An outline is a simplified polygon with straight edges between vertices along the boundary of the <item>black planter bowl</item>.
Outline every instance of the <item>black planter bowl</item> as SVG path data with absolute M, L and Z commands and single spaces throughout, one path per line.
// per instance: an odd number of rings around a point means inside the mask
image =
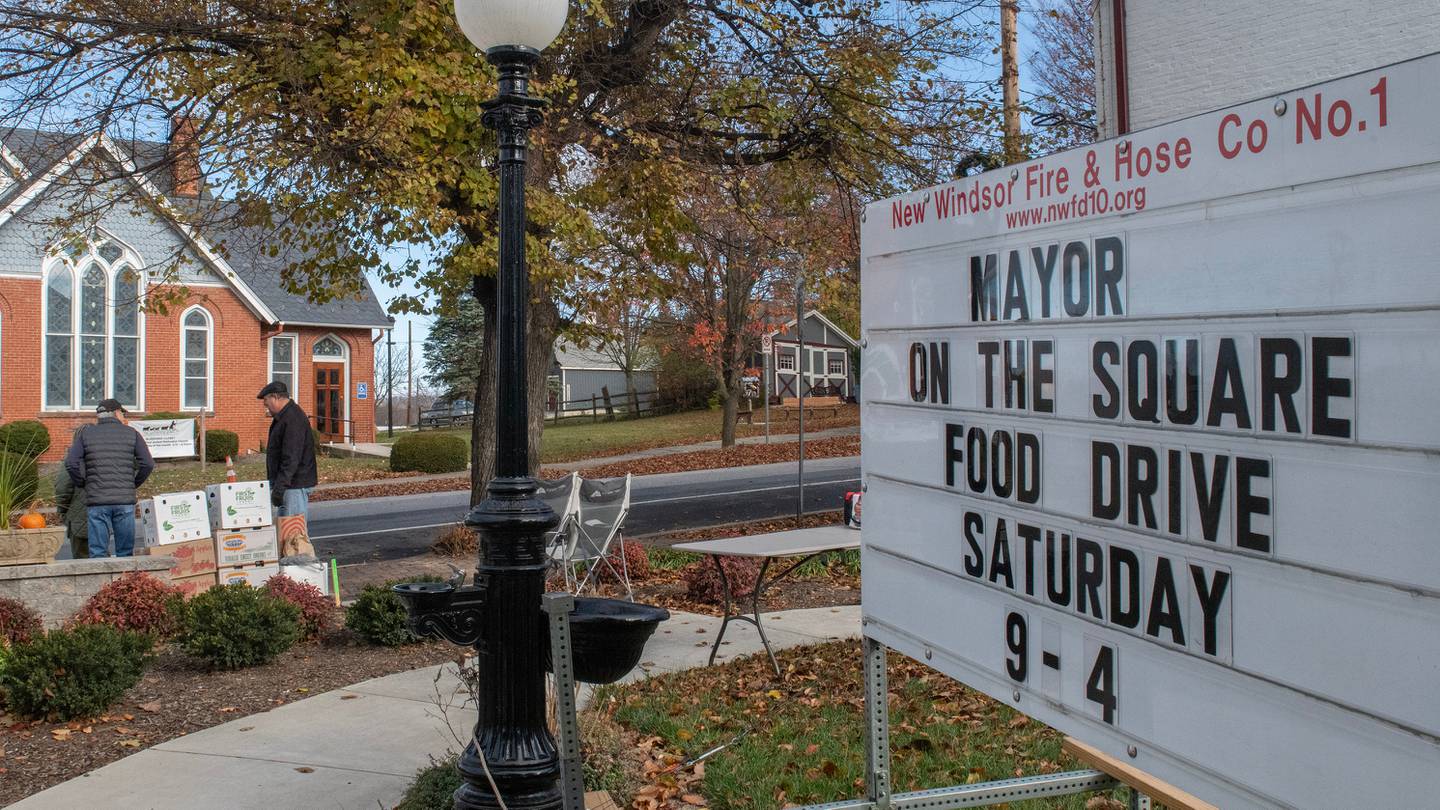
M 453 600 L 456 590 L 454 585 L 444 582 L 411 582 L 393 585 L 391 589 L 407 606 L 409 612 L 413 615 L 424 615 L 443 609 Z
M 639 663 L 645 644 L 660 623 L 671 618 L 668 609 L 621 600 L 593 597 L 577 597 L 570 618 L 572 658 L 576 681 L 595 684 L 607 684 L 620 680 Z M 544 662 L 546 671 L 553 671 L 549 642 L 544 645 Z

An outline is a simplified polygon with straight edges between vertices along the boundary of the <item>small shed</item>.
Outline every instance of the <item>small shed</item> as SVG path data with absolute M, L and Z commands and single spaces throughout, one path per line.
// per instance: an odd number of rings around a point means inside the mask
M 855 394 L 855 370 L 851 357 L 859 342 L 815 310 L 805 312 L 802 327 L 797 330 L 794 318 L 770 333 L 773 343 L 770 360 L 772 395 L 784 400 L 798 397 L 797 380 L 803 380 L 805 396 L 836 396 L 847 400 Z
M 607 389 L 616 404 L 623 402 L 627 392 L 625 374 L 622 366 L 604 353 L 560 339 L 556 343 L 550 372 L 551 394 L 546 404 L 546 411 L 554 413 L 557 409 L 568 412 L 591 410 L 592 401 L 603 402 L 603 389 Z M 641 395 L 656 391 L 656 376 L 653 366 L 653 359 L 645 358 L 634 372 L 634 387 Z

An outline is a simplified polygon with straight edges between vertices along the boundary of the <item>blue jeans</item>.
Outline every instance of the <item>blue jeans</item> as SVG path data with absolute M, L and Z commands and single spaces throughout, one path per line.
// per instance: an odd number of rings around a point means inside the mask
M 308 502 L 309 488 L 289 488 L 283 494 L 283 503 L 277 513 L 281 516 L 288 516 L 299 515 L 308 517 Z
M 87 510 L 89 554 L 93 559 L 109 556 L 110 539 L 114 537 L 115 557 L 128 557 L 133 555 L 135 526 L 135 504 L 127 505 L 109 505 L 89 506 Z

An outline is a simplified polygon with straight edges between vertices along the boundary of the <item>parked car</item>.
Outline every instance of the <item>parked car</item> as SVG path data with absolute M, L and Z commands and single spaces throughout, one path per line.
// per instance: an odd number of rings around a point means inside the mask
M 457 425 L 468 421 L 473 417 L 474 411 L 473 401 L 465 400 L 456 400 L 451 402 L 442 401 L 436 402 L 433 408 L 421 411 L 419 417 L 419 427 L 433 427 Z

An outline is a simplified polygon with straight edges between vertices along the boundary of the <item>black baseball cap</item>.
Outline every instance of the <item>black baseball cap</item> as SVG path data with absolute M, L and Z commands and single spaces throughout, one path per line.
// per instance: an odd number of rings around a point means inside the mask
M 257 399 L 263 399 L 268 396 L 273 395 L 277 395 L 289 397 L 289 393 L 288 388 L 284 382 L 280 381 L 272 381 L 260 390 L 257 395 Z
M 107 412 L 127 412 L 118 400 L 112 398 L 102 400 L 96 405 L 96 413 Z

